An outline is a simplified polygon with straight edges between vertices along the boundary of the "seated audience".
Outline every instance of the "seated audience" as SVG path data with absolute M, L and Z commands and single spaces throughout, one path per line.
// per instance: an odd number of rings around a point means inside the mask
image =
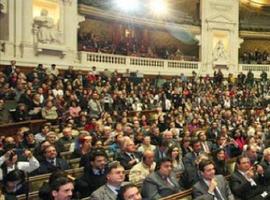
M 142 197 L 139 190 L 137 186 L 133 184 L 127 184 L 123 186 L 122 186 L 119 191 L 117 200 L 142 200 Z
M 84 173 L 76 182 L 76 188 L 80 195 L 80 199 L 89 196 L 93 192 L 106 183 L 106 176 L 108 168 L 107 163 L 107 156 L 105 152 L 103 151 L 94 151 L 91 156 L 89 160 L 90 160 L 89 163 L 85 163 L 88 164 L 84 166 Z
M 38 168 L 36 173 L 39 174 L 51 173 L 58 169 L 62 170 L 66 170 L 69 169 L 69 166 L 66 160 L 60 159 L 62 158 L 57 157 L 57 153 L 56 149 L 53 145 L 49 145 L 44 148 L 43 154 L 44 158 L 40 163 L 40 167 Z
M 213 161 L 215 165 L 215 171 L 217 175 L 221 174 L 221 175 L 225 176 L 229 175 L 229 171 L 227 165 L 225 153 L 224 149 L 218 149 L 214 152 L 213 153 Z
M 70 179 L 66 177 L 59 177 L 52 181 L 51 185 L 50 183 L 50 188 L 51 190 L 50 195 L 52 198 L 52 200 L 63 200 L 61 199 L 67 200 L 71 200 L 72 198 L 74 188 L 73 181 Z
M 125 176 L 125 171 L 123 167 L 123 166 L 120 165 L 119 162 L 114 162 L 109 164 L 108 171 L 106 177 L 106 183 L 102 186 L 100 187 L 91 194 L 90 199 L 93 200 L 107 199 L 116 200 L 121 186 L 124 184 Z
M 121 164 L 125 169 L 125 170 L 129 170 L 135 165 L 140 162 L 141 156 L 141 154 L 137 152 L 136 151 L 136 147 L 133 141 L 129 138 L 127 138 L 123 143 L 123 147 L 118 159 Z
M 236 164 L 237 168 L 233 174 L 231 176 L 229 181 L 232 192 L 237 198 L 249 200 L 254 199 L 268 199 L 270 194 L 267 188 L 267 187 L 262 186 L 264 185 L 264 181 L 263 170 L 260 169 L 260 167 L 256 168 L 252 167 L 250 161 L 250 159 L 246 156 L 242 155 L 238 157 L 237 156 Z
M 25 194 L 27 190 L 27 185 L 24 171 L 17 169 L 11 171 L 4 177 L 3 182 L 3 192 L 5 195 L 6 196 L 11 199 L 17 199 L 16 196 L 21 194 Z
M 150 150 L 146 150 L 143 154 L 142 161 L 138 163 L 134 166 L 131 169 L 129 175 L 129 181 L 135 184 L 142 183 L 145 178 L 151 173 L 155 170 L 156 164 L 154 161 L 154 152 Z
M 182 155 L 180 154 L 180 150 L 178 146 L 172 146 L 170 147 L 169 148 L 167 153 L 167 157 L 171 159 L 172 160 L 173 168 L 173 173 L 177 176 L 179 176 L 184 170 L 184 165 L 182 161 Z
M 30 173 L 39 168 L 40 166 L 40 164 L 38 160 L 33 156 L 32 152 L 28 150 L 24 150 L 23 152 L 20 152 L 20 154 L 23 154 L 26 158 L 28 161 L 18 161 L 18 156 L 15 148 L 14 150 L 10 150 L 5 153 L 4 155 L 0 157 L 0 180 L 3 180 L 4 177 L 7 176 L 8 173 L 16 169 L 20 170 L 24 172 Z
M 176 179 L 172 174 L 172 170 L 173 168 L 172 164 L 172 160 L 168 158 L 165 158 L 160 160 L 156 167 L 156 171 L 153 172 L 144 180 L 142 188 L 142 194 L 143 198 L 151 200 L 159 199 L 176 193 L 181 191 L 181 189 Z
M 231 191 L 229 185 L 226 180 L 222 175 L 215 175 L 215 168 L 214 163 L 210 160 L 202 160 L 199 164 L 199 169 L 202 175 L 202 179 L 195 184 L 192 189 L 192 193 L 193 199 L 198 200 L 218 199 L 223 200 L 235 200 L 234 196 Z

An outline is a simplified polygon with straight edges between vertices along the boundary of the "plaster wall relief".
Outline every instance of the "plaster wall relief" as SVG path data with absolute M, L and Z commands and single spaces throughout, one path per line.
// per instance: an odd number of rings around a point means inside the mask
M 57 51 L 61 56 L 65 55 L 65 48 L 63 30 L 63 24 L 64 2 L 60 2 L 63 0 L 33 0 L 33 34 L 34 46 L 36 50 L 36 54 L 45 53 L 45 54 L 49 51 Z
M 238 69 L 238 59 L 239 37 L 238 28 L 239 4 L 239 0 L 229 0 L 225 1 L 217 0 L 202 0 L 201 8 L 202 24 L 202 36 L 201 49 L 202 57 L 201 57 L 203 69 L 203 73 L 213 74 L 211 73 L 218 68 L 222 69 L 226 75 L 228 73 L 235 73 Z
M 6 42 L 9 38 L 9 25 L 8 20 L 9 22 L 8 9 L 8 4 L 7 0 L 0 0 L 0 28 L 1 26 L 0 31 L 0 40 L 5 40 Z

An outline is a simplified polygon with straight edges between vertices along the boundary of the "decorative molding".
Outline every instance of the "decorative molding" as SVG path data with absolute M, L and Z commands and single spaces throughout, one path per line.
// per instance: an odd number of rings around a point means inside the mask
M 213 16 L 207 18 L 206 21 L 206 22 L 210 22 L 225 23 L 231 24 L 235 23 L 230 17 L 218 14 L 217 15 L 213 15 Z
M 72 5 L 72 1 L 74 0 L 62 0 L 65 6 L 66 5 L 72 6 L 70 5 Z
M 213 0 L 209 2 L 211 4 L 209 4 L 211 8 L 212 9 L 218 11 L 227 11 L 232 9 L 233 8 L 232 4 L 233 2 L 228 1 L 230 0 L 223 1 L 223 0 L 221 1 Z
M 67 54 L 67 47 L 60 45 L 47 44 L 37 43 L 36 46 L 36 51 L 37 55 L 45 51 L 52 51 L 60 53 L 63 56 Z
M 262 32 L 246 31 L 240 31 L 239 34 L 241 38 L 257 39 L 270 39 L 270 32 Z

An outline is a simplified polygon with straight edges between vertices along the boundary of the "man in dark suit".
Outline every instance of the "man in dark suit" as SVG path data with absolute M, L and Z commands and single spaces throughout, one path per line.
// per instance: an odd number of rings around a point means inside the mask
M 219 200 L 234 200 L 234 197 L 225 178 L 221 175 L 215 175 L 215 169 L 214 162 L 210 160 L 202 160 L 199 164 L 199 169 L 202 175 L 202 176 L 201 180 L 196 183 L 193 187 L 192 193 L 193 199 L 198 200 L 212 200 L 213 198 Z
M 198 138 L 201 144 L 202 151 L 208 154 L 210 154 L 212 151 L 212 144 L 211 142 L 207 140 L 207 138 L 206 134 L 204 130 L 201 130 L 197 132 Z
M 123 167 L 123 166 L 120 165 L 119 162 L 114 162 L 108 165 L 108 172 L 106 176 L 107 180 L 106 184 L 100 187 L 91 194 L 90 199 L 91 200 L 102 200 L 100 199 L 109 200 L 116 200 L 117 196 L 121 186 L 123 186 L 125 177 L 125 171 Z
M 3 72 L 8 78 L 12 75 L 11 74 L 16 72 L 16 61 L 14 60 L 12 60 L 10 61 L 11 65 L 4 68 Z
M 106 175 L 108 168 L 106 165 L 107 161 L 107 157 L 105 152 L 103 151 L 94 151 L 90 157 L 90 163 L 86 163 L 89 165 L 85 166 L 84 173 L 76 182 L 75 188 L 78 190 L 80 194 L 80 198 L 83 198 L 88 196 L 94 191 L 106 183 Z
M 40 167 L 38 168 L 37 173 L 40 174 L 50 173 L 58 169 L 65 170 L 69 169 L 69 165 L 68 165 L 67 161 L 57 157 L 57 153 L 56 149 L 52 144 L 44 149 L 44 157 L 45 159 L 40 163 Z
M 153 172 L 144 180 L 142 188 L 142 197 L 148 200 L 154 200 L 174 194 L 181 191 L 181 189 L 175 177 L 171 175 L 172 169 L 172 160 L 168 158 L 164 158 L 160 160 L 160 161 L 157 165 L 156 170 L 157 171 Z
M 124 142 L 123 147 L 123 152 L 121 153 L 120 154 L 118 159 L 120 163 L 125 169 L 125 170 L 129 170 L 135 165 L 140 162 L 141 158 L 141 154 L 137 152 L 136 151 L 136 147 L 134 143 L 131 139 L 128 139 Z
M 268 185 L 270 188 L 270 147 L 269 147 L 265 149 L 264 148 L 263 155 L 263 159 L 260 164 L 260 167 L 261 165 L 263 169 L 263 173 L 265 178 L 265 185 Z
M 257 200 L 268 199 L 270 198 L 269 193 L 270 193 L 263 185 L 264 181 L 264 177 L 262 175 L 262 170 L 258 170 L 261 168 L 259 166 L 256 170 L 256 166 L 251 167 L 251 163 L 248 157 L 244 155 L 240 155 L 242 156 L 238 156 L 236 162 L 237 166 L 237 170 L 232 174 L 229 183 L 230 183 L 230 187 L 235 197 L 246 200 Z

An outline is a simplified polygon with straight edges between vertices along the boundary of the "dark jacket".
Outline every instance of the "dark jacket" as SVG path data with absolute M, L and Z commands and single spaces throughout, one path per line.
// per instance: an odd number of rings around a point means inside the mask
M 40 163 L 40 167 L 38 168 L 36 173 L 39 174 L 51 173 L 58 169 L 64 170 L 68 170 L 70 168 L 66 160 L 64 160 L 60 158 L 56 158 L 56 166 L 52 165 L 51 163 L 46 160 L 41 161 Z
M 254 200 L 269 199 L 269 194 L 268 196 L 267 194 L 268 198 L 264 198 L 260 195 L 264 192 L 264 188 L 262 184 L 263 180 L 263 177 L 257 176 L 256 176 L 253 178 L 256 183 L 256 186 L 252 186 L 250 182 L 246 180 L 246 179 L 237 169 L 231 176 L 230 181 L 229 181 L 232 192 L 235 196 L 235 197 L 239 198 L 243 200 Z
M 92 168 L 85 168 L 84 173 L 80 178 L 76 180 L 75 185 L 75 191 L 76 189 L 79 193 L 80 198 L 83 198 L 91 195 L 92 193 L 93 192 L 106 183 L 106 176 L 107 168 L 99 172 L 97 172 L 95 173 Z

